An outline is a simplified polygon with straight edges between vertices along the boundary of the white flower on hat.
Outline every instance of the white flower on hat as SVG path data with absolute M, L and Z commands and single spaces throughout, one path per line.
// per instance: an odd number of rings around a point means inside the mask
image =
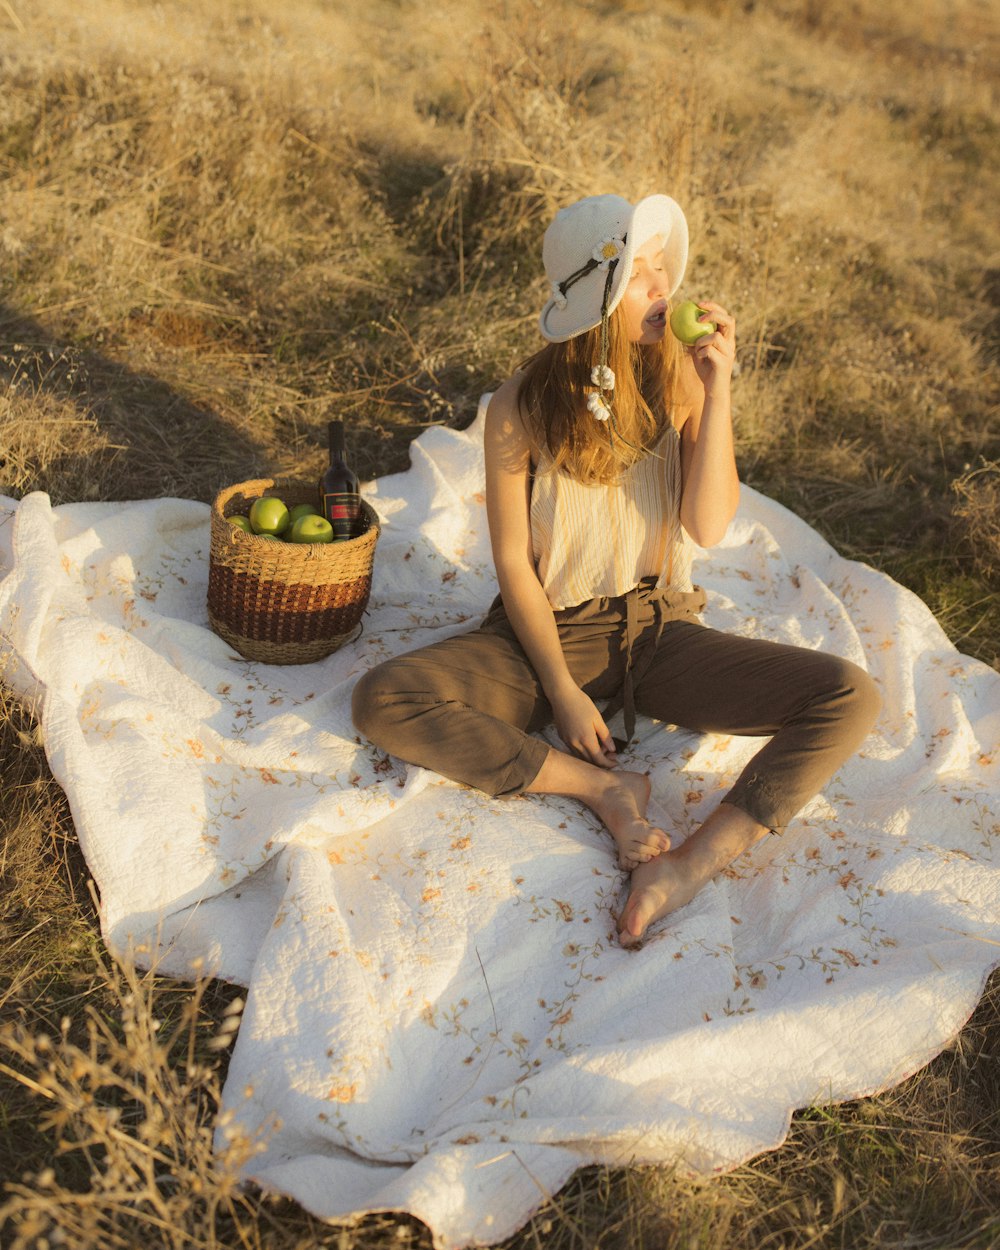
M 621 257 L 625 250 L 625 240 L 617 236 L 609 236 L 602 239 L 592 252 L 593 259 L 597 261 L 599 269 L 606 270 L 611 262 Z
M 613 390 L 615 385 L 615 375 L 612 369 L 606 365 L 595 365 L 591 371 L 591 384 L 607 391 Z
M 565 309 L 567 306 L 567 296 L 563 291 L 559 283 L 553 282 L 551 285 L 551 298 L 558 309 Z
M 610 416 L 610 409 L 607 403 L 599 393 L 591 393 L 587 399 L 587 409 L 597 420 L 606 421 Z

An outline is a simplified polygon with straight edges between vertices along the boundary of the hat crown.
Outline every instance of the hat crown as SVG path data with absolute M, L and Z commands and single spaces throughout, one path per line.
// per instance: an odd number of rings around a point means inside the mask
M 616 194 L 585 197 L 558 211 L 543 238 L 542 259 L 552 292 L 540 315 L 539 324 L 543 337 L 551 342 L 565 341 L 599 325 L 621 300 L 630 277 L 636 250 L 656 235 L 663 240 L 663 265 L 668 277 L 670 295 L 680 286 L 688 255 L 688 229 L 681 207 L 667 195 L 649 195 L 634 205 Z
M 603 239 L 611 237 L 623 238 L 633 213 L 633 206 L 621 196 L 609 194 L 584 198 L 560 210 L 546 231 L 543 241 L 543 265 L 550 282 L 557 283 L 564 280 L 588 261 L 594 250 Z

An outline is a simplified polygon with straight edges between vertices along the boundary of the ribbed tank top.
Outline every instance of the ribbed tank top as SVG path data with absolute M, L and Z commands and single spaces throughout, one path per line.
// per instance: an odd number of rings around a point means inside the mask
M 532 546 L 538 575 L 553 609 L 567 608 L 595 598 L 624 595 L 646 577 L 655 576 L 659 587 L 691 591 L 692 544 L 681 526 L 679 512 L 682 482 L 679 434 L 672 424 L 650 453 L 624 471 L 615 484 L 584 484 L 562 470 L 553 471 L 551 455 L 543 448 L 534 474 L 530 507 Z

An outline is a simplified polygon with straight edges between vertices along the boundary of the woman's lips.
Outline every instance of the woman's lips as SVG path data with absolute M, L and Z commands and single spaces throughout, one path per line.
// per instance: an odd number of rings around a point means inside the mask
M 660 329 L 665 327 L 666 321 L 666 308 L 663 307 L 650 314 L 645 319 L 645 323 L 649 326 L 655 329 Z

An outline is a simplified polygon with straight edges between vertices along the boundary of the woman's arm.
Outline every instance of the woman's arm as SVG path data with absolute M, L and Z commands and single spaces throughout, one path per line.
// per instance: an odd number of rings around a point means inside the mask
M 530 528 L 530 494 L 531 446 L 517 403 L 519 380 L 515 376 L 498 389 L 489 402 L 485 427 L 485 454 L 487 514 L 498 583 L 507 616 L 538 677 L 552 709 L 558 733 L 570 751 L 602 767 L 613 767 L 616 762 L 612 737 L 594 704 L 572 679 L 562 651 L 554 615 L 535 569 Z
M 735 321 L 720 305 L 705 301 L 701 305 L 718 325 L 717 332 L 702 337 L 685 355 L 685 393 L 683 402 L 688 414 L 681 431 L 683 486 L 680 515 L 685 530 L 699 546 L 710 547 L 721 541 L 738 505 L 739 485 L 735 461 L 731 413 L 731 379 L 735 350 Z

